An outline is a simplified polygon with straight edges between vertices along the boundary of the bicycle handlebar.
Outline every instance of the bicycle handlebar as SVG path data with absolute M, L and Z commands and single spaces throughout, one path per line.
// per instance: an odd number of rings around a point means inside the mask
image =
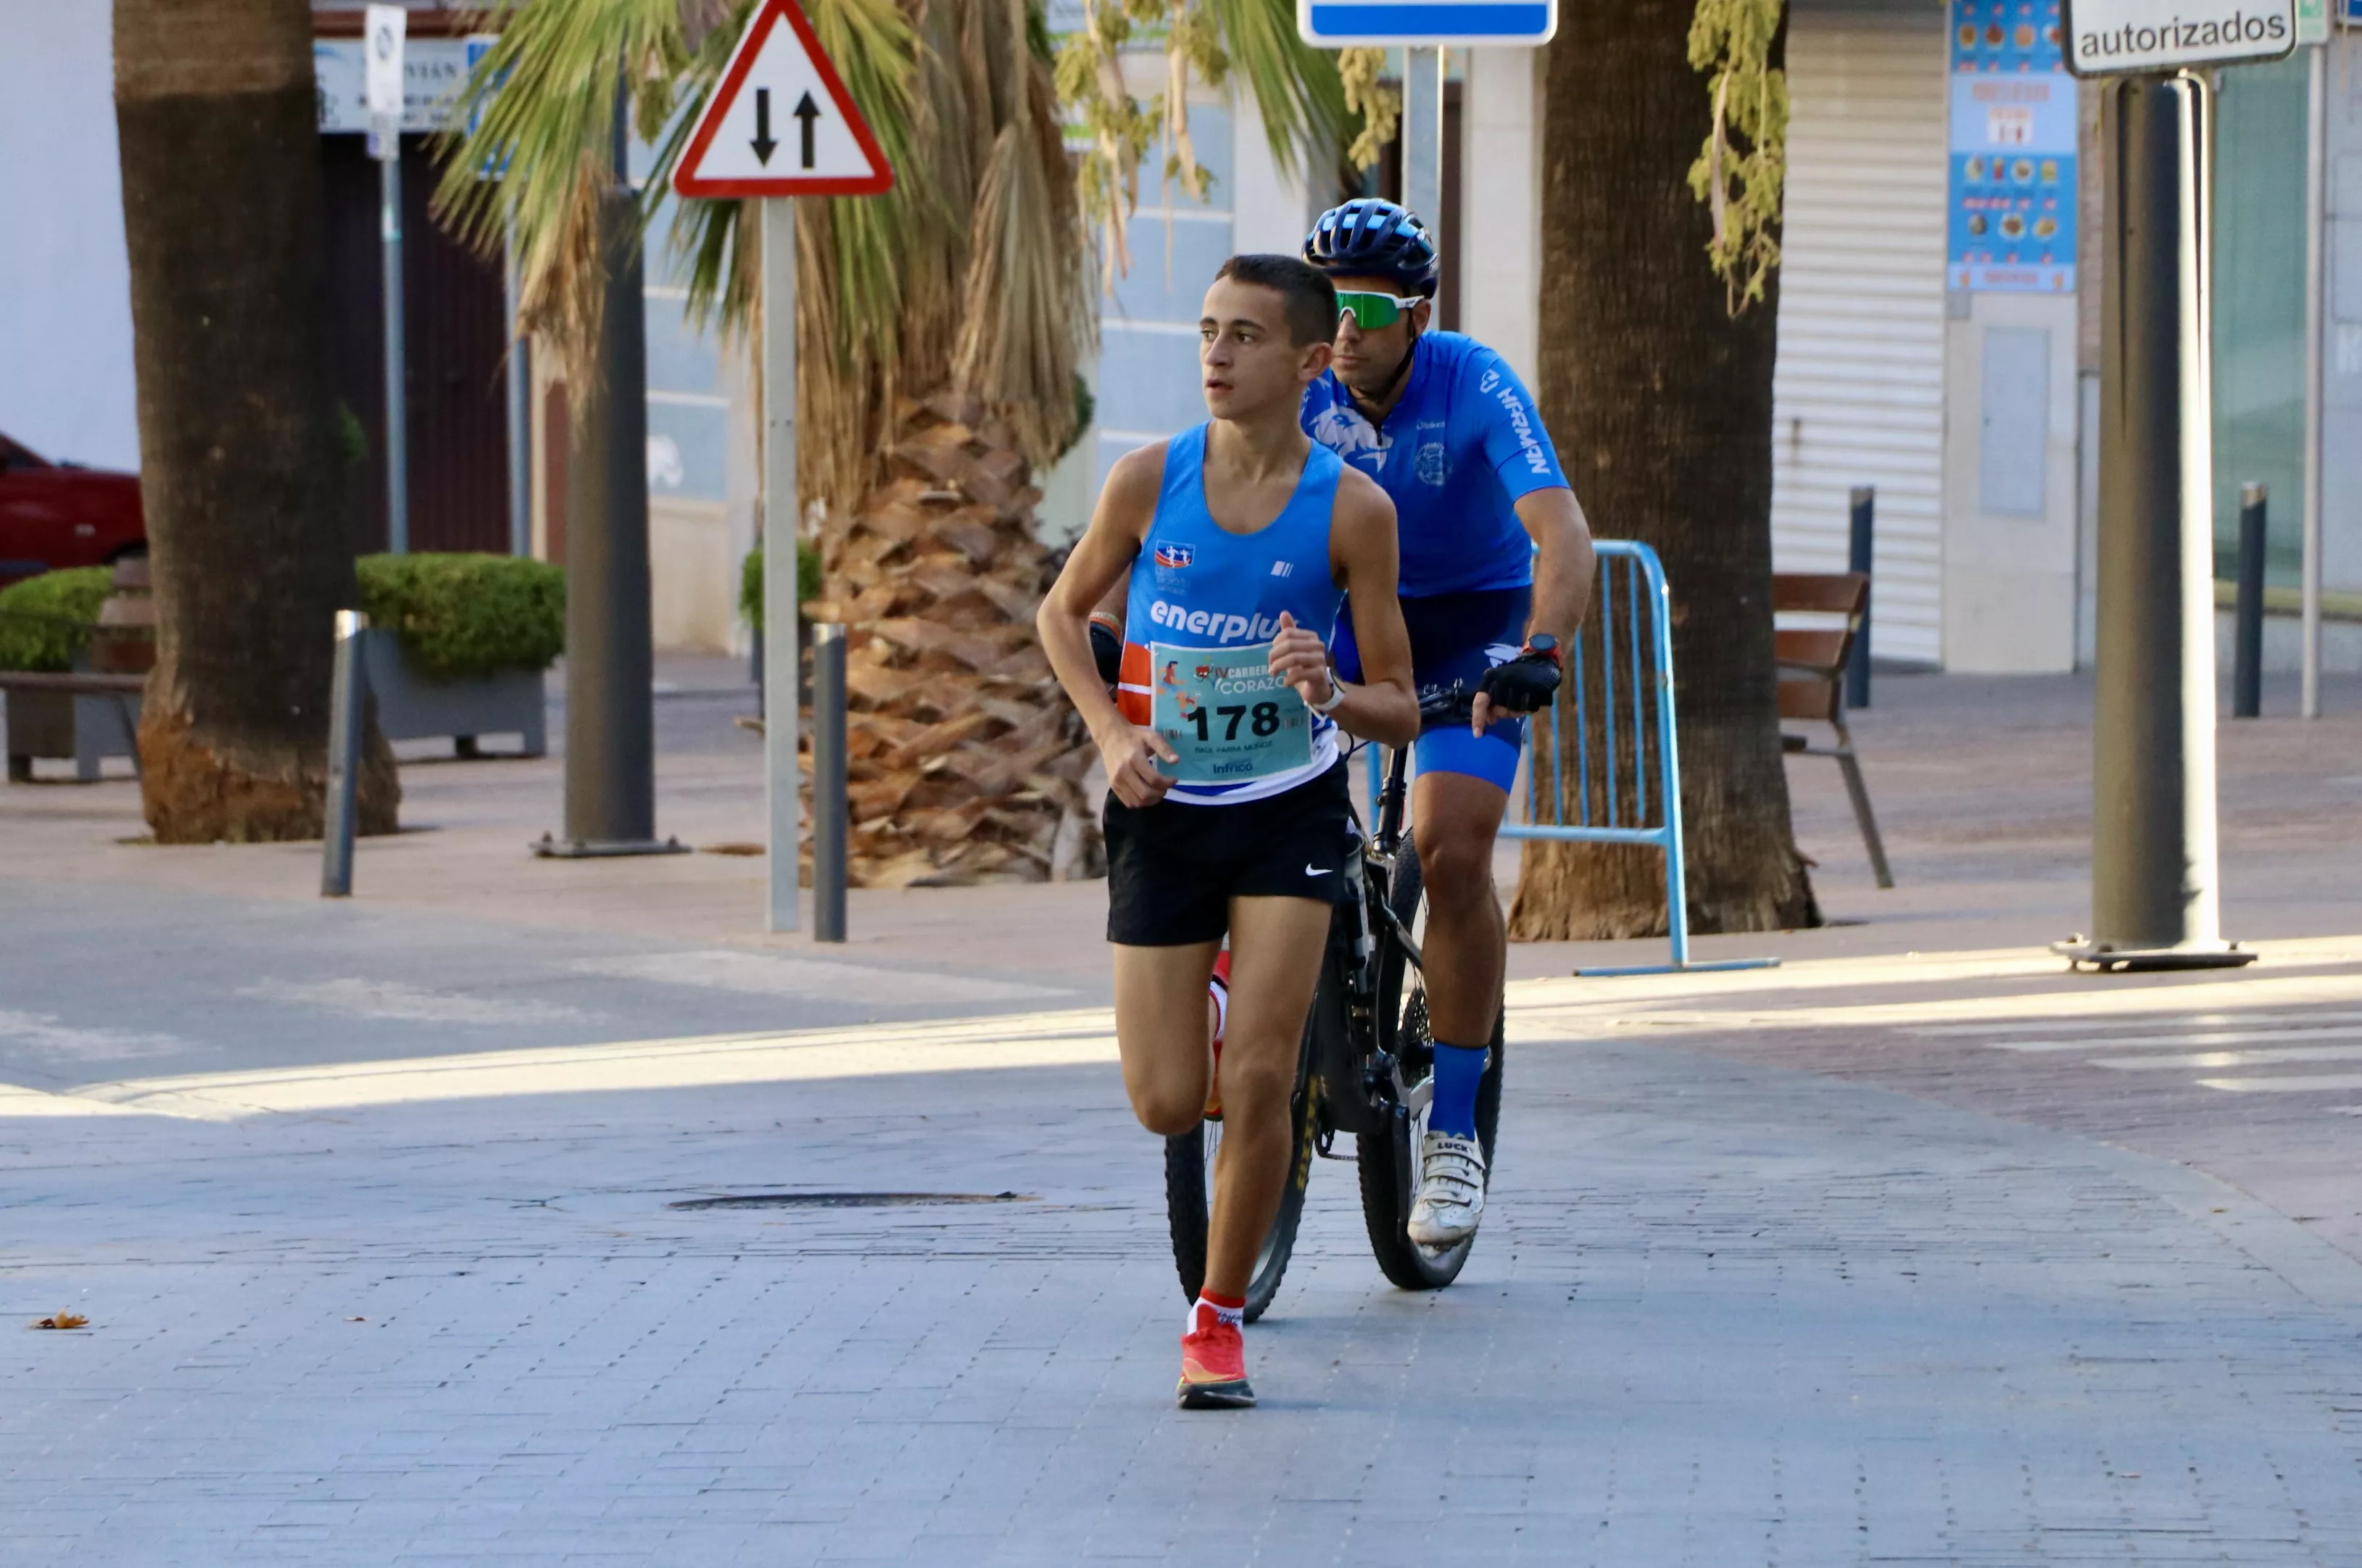
M 1422 700 L 1419 705 L 1419 715 L 1423 723 L 1436 721 L 1467 721 L 1472 716 L 1474 693 L 1470 691 L 1453 691 L 1430 696 Z

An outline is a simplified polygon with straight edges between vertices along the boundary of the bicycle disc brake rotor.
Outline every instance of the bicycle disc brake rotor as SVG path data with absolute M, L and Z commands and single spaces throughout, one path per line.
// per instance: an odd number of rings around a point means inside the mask
M 1414 990 L 1405 1006 L 1401 1025 L 1396 1037 L 1393 1075 L 1396 1099 L 1423 1132 L 1425 1117 L 1433 1096 L 1433 1055 L 1424 988 Z

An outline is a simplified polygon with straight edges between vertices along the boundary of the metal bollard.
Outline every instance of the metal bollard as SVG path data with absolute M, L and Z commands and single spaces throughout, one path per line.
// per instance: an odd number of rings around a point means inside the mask
M 1860 625 L 1849 657 L 1845 686 L 1845 704 L 1848 709 L 1868 709 L 1871 705 L 1871 624 L 1875 586 L 1870 595 L 1865 595 Z M 1849 571 L 1867 576 L 1872 574 L 1875 488 L 1867 486 L 1852 488 L 1850 494 Z
M 333 899 L 350 896 L 357 818 L 357 792 L 363 704 L 367 679 L 360 643 L 368 629 L 367 616 L 357 611 L 340 611 L 336 613 L 334 667 L 327 757 L 321 894 Z
M 848 871 L 849 820 L 846 787 L 846 628 L 838 623 L 816 625 L 813 645 L 813 938 L 818 942 L 843 943 L 846 938 L 846 887 Z
M 2268 515 L 2268 488 L 2261 482 L 2247 482 L 2241 487 L 2235 624 L 2234 718 L 2259 717 L 2265 564 Z

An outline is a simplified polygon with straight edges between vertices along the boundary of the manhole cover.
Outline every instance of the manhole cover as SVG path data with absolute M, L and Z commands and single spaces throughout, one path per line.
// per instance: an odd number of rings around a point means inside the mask
M 1035 1196 L 1006 1192 L 992 1194 L 908 1192 L 860 1192 L 856 1191 L 742 1194 L 669 1202 L 668 1209 L 689 1210 L 781 1207 L 799 1208 L 851 1208 L 1005 1203 L 1039 1200 Z

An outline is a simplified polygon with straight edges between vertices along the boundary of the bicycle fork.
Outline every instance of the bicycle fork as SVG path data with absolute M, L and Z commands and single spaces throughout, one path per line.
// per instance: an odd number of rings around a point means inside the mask
M 1373 922 L 1371 880 L 1363 846 L 1356 845 L 1347 856 L 1342 874 L 1344 891 L 1332 923 L 1329 951 L 1311 1020 L 1313 1062 L 1320 1090 L 1319 1147 L 1325 1155 L 1336 1133 L 1367 1135 L 1385 1132 L 1395 1101 L 1394 1062 L 1381 1045 L 1377 1016 L 1378 934 Z

